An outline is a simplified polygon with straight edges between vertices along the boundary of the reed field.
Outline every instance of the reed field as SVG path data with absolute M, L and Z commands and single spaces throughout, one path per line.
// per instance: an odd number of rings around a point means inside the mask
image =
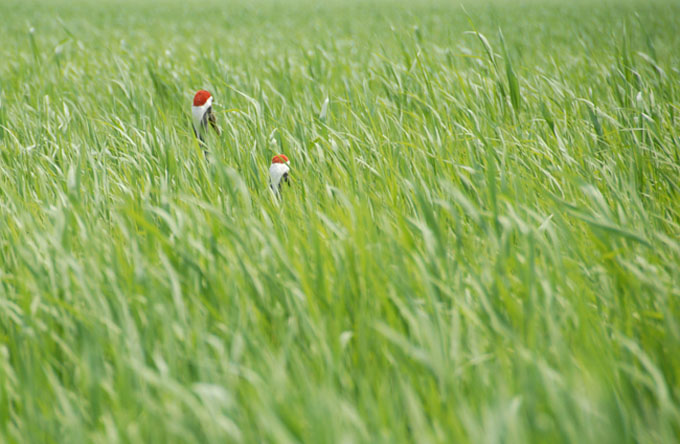
M 680 441 L 680 2 L 673 0 L 469 0 L 187 1 L 1 0 L 0 5 L 0 443 L 672 443 Z M 198 89 L 210 90 L 222 135 L 210 134 L 206 158 L 191 128 L 191 100 Z M 268 188 L 268 169 L 274 154 L 288 155 L 291 181 L 278 200 Z

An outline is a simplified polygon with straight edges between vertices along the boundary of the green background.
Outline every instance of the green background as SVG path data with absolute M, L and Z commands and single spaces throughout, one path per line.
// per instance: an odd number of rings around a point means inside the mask
M 675 442 L 680 434 L 680 4 L 675 1 L 354 1 L 228 2 L 202 1 L 4 1 L 0 5 L 0 442 L 299 442 L 644 443 Z M 210 137 L 208 162 L 190 131 L 190 106 L 194 91 L 211 90 L 223 135 Z M 278 203 L 267 189 L 267 170 L 273 154 L 290 157 L 292 183 Z

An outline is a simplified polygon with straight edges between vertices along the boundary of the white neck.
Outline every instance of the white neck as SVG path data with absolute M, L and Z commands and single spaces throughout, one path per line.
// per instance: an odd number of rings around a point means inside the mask
M 209 97 L 206 102 L 206 103 L 200 106 L 192 106 L 192 121 L 194 128 L 198 133 L 202 131 L 201 123 L 204 116 L 207 111 L 211 106 L 213 101 L 213 97 Z

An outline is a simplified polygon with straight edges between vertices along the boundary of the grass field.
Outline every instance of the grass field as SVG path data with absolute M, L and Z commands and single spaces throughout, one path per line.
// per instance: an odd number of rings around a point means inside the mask
M 78 442 L 598 443 L 672 443 L 680 439 L 680 5 L 674 0 L 468 2 L 428 0 L 231 2 L 166 0 L 153 2 L 3 0 L 0 4 L 0 442 Z M 223 135 L 211 137 L 209 162 L 190 131 L 190 104 L 195 90 L 211 90 Z M 280 152 L 291 158 L 292 183 L 278 203 L 266 187 L 270 158 Z

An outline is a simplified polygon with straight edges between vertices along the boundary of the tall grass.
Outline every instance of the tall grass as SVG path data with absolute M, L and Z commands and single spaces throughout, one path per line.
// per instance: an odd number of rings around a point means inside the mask
M 473 3 L 423 2 L 179 2 L 11 1 L 0 4 L 0 420 L 0 442 L 16 442 L 676 442 L 680 434 L 680 60 L 679 5 L 673 1 L 571 2 L 537 1 Z M 224 133 L 211 139 L 209 161 L 192 135 L 188 110 L 194 90 L 211 90 Z M 292 184 L 277 201 L 267 189 L 268 161 L 280 152 L 291 158 Z

